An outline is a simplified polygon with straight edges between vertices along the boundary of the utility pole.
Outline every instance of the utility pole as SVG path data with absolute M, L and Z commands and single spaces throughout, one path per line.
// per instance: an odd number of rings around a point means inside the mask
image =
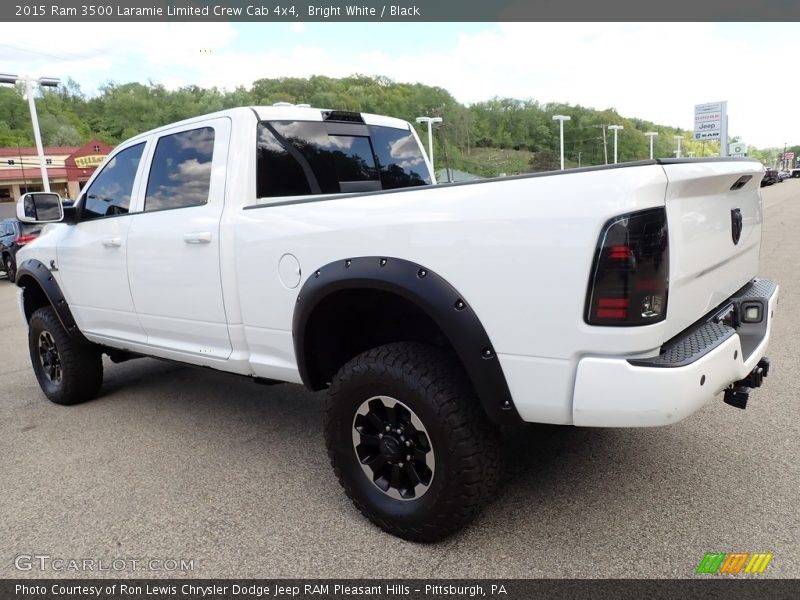
M 38 119 L 33 92 L 33 83 L 43 87 L 57 87 L 60 82 L 58 78 L 45 77 L 35 78 L 16 75 L 0 74 L 0 83 L 4 83 L 15 84 L 19 82 L 24 83 L 30 111 L 33 131 L 39 160 L 43 189 L 46 192 L 50 192 L 49 180 L 46 165 Z
M 416 123 L 427 123 L 428 141 L 428 151 L 432 174 L 435 178 L 434 161 L 432 146 L 432 127 L 433 123 L 442 123 L 442 117 L 424 117 L 416 117 Z
M 650 160 L 653 160 L 654 156 L 654 139 L 658 134 L 658 132 L 657 132 L 649 131 L 651 132 L 646 132 L 645 134 L 649 139 L 650 156 Z
M 564 121 L 571 120 L 571 117 L 566 115 L 554 115 L 551 119 L 560 121 L 560 168 L 563 172 L 564 168 Z
M 682 158 L 681 149 L 682 136 L 675 135 L 674 138 L 677 142 L 677 150 L 674 151 L 676 155 L 676 158 Z
M 445 133 L 445 126 L 444 124 L 439 127 L 439 130 L 442 148 L 442 152 L 444 157 L 446 174 L 447 174 L 447 181 L 448 183 L 452 182 L 452 174 L 450 166 L 446 140 Z
M 608 128 L 614 131 L 614 164 L 617 164 L 618 154 L 618 131 L 624 129 L 624 127 L 620 125 L 609 125 Z

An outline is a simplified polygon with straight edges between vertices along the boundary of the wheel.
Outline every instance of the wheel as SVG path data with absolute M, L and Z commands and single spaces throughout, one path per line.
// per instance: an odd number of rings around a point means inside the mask
M 462 368 L 452 357 L 426 344 L 404 342 L 386 345 L 367 351 L 345 364 L 334 378 L 325 403 L 324 428 L 327 449 L 334 470 L 346 493 L 364 515 L 387 532 L 412 541 L 431 542 L 439 540 L 462 528 L 492 496 L 497 485 L 500 459 L 499 435 L 486 418 Z
M 103 375 L 102 356 L 99 350 L 89 343 L 76 340 L 67 333 L 52 307 L 48 306 L 36 310 L 29 321 L 29 348 L 33 369 L 40 386 L 47 398 L 56 404 L 69 405 L 90 399 L 95 396 L 101 387 Z
M 16 278 L 16 264 L 14 258 L 10 255 L 6 255 L 4 258 L 4 267 L 6 271 L 7 277 L 10 282 L 14 283 Z

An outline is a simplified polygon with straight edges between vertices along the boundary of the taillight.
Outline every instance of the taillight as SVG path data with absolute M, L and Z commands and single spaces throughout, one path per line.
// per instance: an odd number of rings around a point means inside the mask
M 657 323 L 666 318 L 669 268 L 668 234 L 665 208 L 656 208 L 628 214 L 613 218 L 606 223 L 600 236 L 594 260 L 587 297 L 585 319 L 587 323 L 594 325 L 629 326 Z
M 17 245 L 24 245 L 35 240 L 38 236 L 36 235 L 20 235 L 15 240 Z

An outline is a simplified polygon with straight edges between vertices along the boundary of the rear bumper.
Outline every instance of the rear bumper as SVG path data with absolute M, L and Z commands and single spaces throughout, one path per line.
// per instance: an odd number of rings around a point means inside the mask
M 690 415 L 732 384 L 745 378 L 754 370 L 767 350 L 779 289 L 776 284 L 762 280 L 749 285 L 731 300 L 764 301 L 763 322 L 757 325 L 745 324 L 736 328 L 710 321 L 692 328 L 663 347 L 660 356 L 649 359 L 632 361 L 624 358 L 584 357 L 578 364 L 573 402 L 573 423 L 580 426 L 623 427 L 661 426 L 674 423 Z

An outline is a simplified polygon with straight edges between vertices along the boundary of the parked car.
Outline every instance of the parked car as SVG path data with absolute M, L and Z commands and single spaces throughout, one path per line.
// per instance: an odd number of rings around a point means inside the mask
M 773 168 L 766 168 L 763 177 L 761 181 L 761 187 L 772 185 L 776 183 L 780 182 L 777 170 Z
M 789 171 L 784 170 L 778 172 L 778 176 L 780 181 L 782 182 L 782 181 L 791 177 L 791 175 Z
M 16 258 L 18 250 L 38 237 L 42 229 L 42 225 L 22 223 L 15 218 L 11 218 L 0 221 L 0 256 L 2 259 L 2 265 L 0 269 L 5 271 L 9 281 L 14 282 L 16 278 L 17 265 Z
M 791 173 L 791 178 L 800 178 L 800 167 L 796 167 L 791 170 L 790 175 Z

